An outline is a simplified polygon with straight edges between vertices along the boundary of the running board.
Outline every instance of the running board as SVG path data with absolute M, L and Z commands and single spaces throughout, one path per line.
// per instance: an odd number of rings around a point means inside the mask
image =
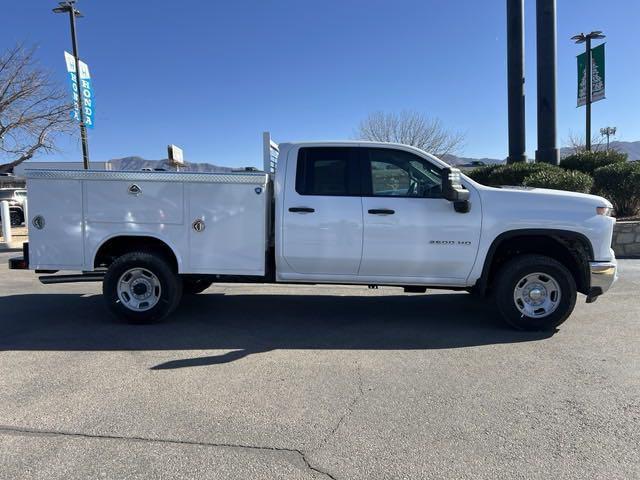
M 100 272 L 92 272 L 90 273 L 79 274 L 73 275 L 60 275 L 40 276 L 39 281 L 43 284 L 76 283 L 85 282 L 101 282 L 104 277 L 104 273 Z

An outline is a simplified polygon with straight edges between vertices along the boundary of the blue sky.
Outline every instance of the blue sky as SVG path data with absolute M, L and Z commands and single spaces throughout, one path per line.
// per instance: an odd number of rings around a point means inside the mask
M 80 0 L 77 6 L 86 16 L 78 21 L 81 56 L 91 67 L 96 101 L 96 127 L 89 135 L 92 161 L 136 155 L 152 159 L 165 157 L 168 142 L 183 146 L 186 160 L 236 166 L 261 164 L 261 131 L 270 130 L 277 141 L 352 138 L 358 122 L 370 112 L 413 110 L 441 119 L 446 127 L 466 134 L 466 143 L 461 153 L 467 156 L 505 158 L 507 151 L 505 1 L 381 0 L 166 1 Z M 584 108 L 576 109 L 576 54 L 583 50 L 568 39 L 577 32 L 601 29 L 607 34 L 607 99 L 593 105 L 593 126 L 617 125 L 620 140 L 640 140 L 640 53 L 637 30 L 640 23 L 640 1 L 558 0 L 558 136 L 562 144 L 571 132 L 583 133 Z M 56 1 L 22 0 L 3 4 L 0 43 L 4 49 L 17 42 L 39 45 L 39 60 L 67 85 L 63 50 L 71 50 L 67 17 L 50 13 Z M 535 1 L 526 0 L 527 143 L 529 156 L 535 153 Z M 49 159 L 81 160 L 78 139 L 61 142 L 62 151 Z

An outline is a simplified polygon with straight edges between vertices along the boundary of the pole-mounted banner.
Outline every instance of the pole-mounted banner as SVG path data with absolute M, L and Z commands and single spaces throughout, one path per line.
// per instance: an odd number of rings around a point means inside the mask
M 93 94 L 89 69 L 86 63 L 79 61 L 80 77 L 80 88 L 81 92 L 78 92 L 78 85 L 76 75 L 75 59 L 73 55 L 65 51 L 65 59 L 70 79 L 74 105 L 74 109 L 71 113 L 73 119 L 79 122 L 83 120 L 86 128 L 94 128 L 95 120 L 95 111 L 93 98 Z M 80 113 L 79 94 L 83 96 L 83 105 L 84 109 L 83 114 L 83 119 L 81 119 Z
M 592 65 L 592 87 L 592 103 L 601 100 L 605 98 L 605 43 L 591 49 Z M 586 104 L 587 90 L 588 86 L 587 82 L 586 67 L 586 52 L 577 56 L 578 78 L 578 91 L 577 106 L 579 107 Z

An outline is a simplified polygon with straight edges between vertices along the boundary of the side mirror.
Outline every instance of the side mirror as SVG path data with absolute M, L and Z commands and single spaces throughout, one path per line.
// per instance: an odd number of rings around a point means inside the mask
M 461 173 L 459 169 L 455 168 L 444 168 L 441 173 L 442 187 L 442 193 L 444 198 L 452 202 L 467 202 L 470 195 L 468 190 L 464 189 L 461 183 Z

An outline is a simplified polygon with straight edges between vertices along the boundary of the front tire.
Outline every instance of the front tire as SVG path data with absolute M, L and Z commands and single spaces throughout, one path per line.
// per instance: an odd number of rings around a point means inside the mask
M 172 265 L 162 256 L 153 252 L 138 251 L 125 254 L 117 258 L 108 269 L 103 281 L 103 295 L 109 309 L 117 316 L 129 322 L 138 324 L 159 322 L 173 312 L 178 305 L 182 295 L 182 281 Z
M 504 265 L 500 270 L 497 276 L 495 286 L 495 301 L 500 312 L 507 323 L 520 330 L 543 331 L 553 330 L 567 319 L 571 314 L 575 306 L 577 293 L 576 283 L 570 271 L 562 264 L 554 259 L 541 255 L 525 255 L 515 258 Z

